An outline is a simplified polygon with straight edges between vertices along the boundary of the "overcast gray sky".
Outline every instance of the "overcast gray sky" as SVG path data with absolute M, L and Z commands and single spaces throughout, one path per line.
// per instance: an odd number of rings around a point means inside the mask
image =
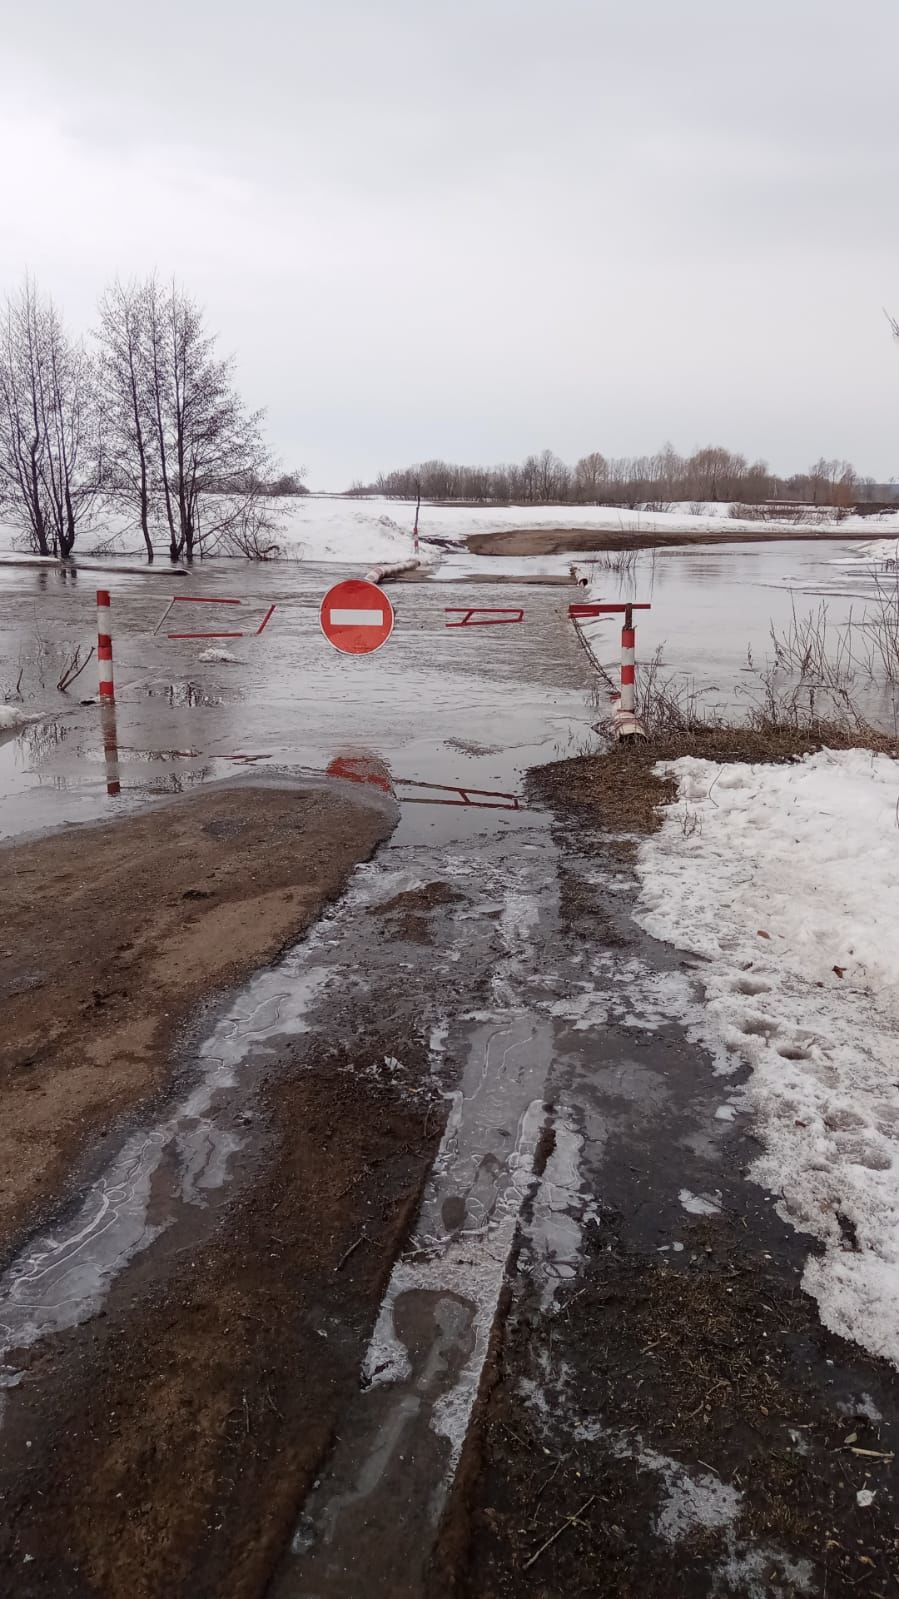
M 11 288 L 30 267 L 76 328 L 90 328 L 98 290 L 116 274 L 172 273 L 203 302 L 237 364 L 246 399 L 267 407 L 269 436 L 286 465 L 307 464 L 312 487 L 336 487 L 428 456 L 491 463 L 549 445 L 570 461 L 593 448 L 614 455 L 715 442 L 764 456 L 781 472 L 839 454 L 873 476 L 899 476 L 899 361 L 880 308 L 899 310 L 899 127 L 896 109 L 898 0 L 471 0 L 162 0 L 137 8 L 115 0 L 36 0 L 34 7 L 4 6 L 0 184 L 0 283 Z

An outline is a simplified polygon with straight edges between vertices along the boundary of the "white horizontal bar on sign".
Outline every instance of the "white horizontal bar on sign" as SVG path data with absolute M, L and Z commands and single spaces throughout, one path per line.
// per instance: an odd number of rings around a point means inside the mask
M 385 620 L 384 611 L 372 609 L 350 609 L 332 608 L 329 613 L 329 619 L 332 626 L 382 626 Z

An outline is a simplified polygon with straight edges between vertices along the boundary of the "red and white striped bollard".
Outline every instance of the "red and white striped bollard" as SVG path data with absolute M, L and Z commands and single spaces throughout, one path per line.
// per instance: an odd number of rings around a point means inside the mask
M 636 679 L 634 609 L 649 610 L 652 604 L 642 602 L 620 603 L 587 602 L 569 605 L 569 615 L 577 627 L 581 620 L 611 613 L 624 613 L 621 643 L 620 693 L 613 719 L 615 736 L 620 739 L 629 739 L 635 736 L 645 737 L 645 731 L 636 713 L 635 683 Z
M 619 738 L 645 737 L 645 732 L 636 715 L 635 685 L 636 679 L 635 644 L 635 629 L 633 623 L 632 607 L 628 605 L 625 609 L 621 638 L 620 694 L 618 706 L 614 714 L 615 734 Z
M 107 794 L 111 797 L 116 797 L 121 793 L 119 757 L 117 737 L 116 709 L 114 700 L 108 699 L 101 703 L 100 711 L 107 785 Z
M 114 703 L 115 699 L 114 684 L 109 592 L 105 590 L 97 590 L 99 688 L 100 703 Z

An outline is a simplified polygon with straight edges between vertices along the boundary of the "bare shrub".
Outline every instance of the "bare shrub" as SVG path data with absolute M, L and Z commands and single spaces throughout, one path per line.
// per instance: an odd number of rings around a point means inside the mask
M 56 686 L 59 692 L 65 693 L 86 668 L 94 655 L 95 651 L 93 644 L 82 659 L 81 646 L 76 644 L 74 653 L 64 665 L 59 679 Z
M 241 556 L 248 559 L 259 561 L 277 559 L 282 553 L 281 545 L 271 537 L 276 527 L 272 518 L 254 508 L 247 508 L 247 514 L 239 519 L 238 523 L 228 529 L 221 544 L 222 553 Z
M 591 577 L 595 574 L 601 572 L 613 572 L 617 574 L 629 574 L 633 572 L 636 566 L 640 552 L 634 548 L 601 552 L 586 565 Z
M 665 675 L 663 656 L 663 646 L 659 646 L 650 661 L 641 667 L 638 674 L 638 716 L 648 737 L 671 733 L 686 733 L 721 725 L 721 718 L 715 707 L 705 702 L 702 694 L 693 680 L 674 673 Z
M 775 666 L 798 674 L 803 681 L 814 680 L 821 688 L 840 689 L 847 687 L 853 680 L 852 613 L 843 629 L 830 627 L 827 603 L 822 603 L 817 611 L 801 618 L 797 616 L 794 599 L 790 624 L 780 632 L 772 624 L 770 630 Z
M 870 680 L 895 684 L 899 679 L 899 584 L 886 585 L 879 578 L 876 582 L 877 609 L 867 611 L 857 626 L 857 642 L 856 647 L 862 670 Z
M 810 684 L 835 694 L 849 690 L 859 677 L 869 682 L 892 685 L 899 682 L 899 585 L 876 580 L 876 599 L 860 619 L 850 610 L 847 621 L 839 627 L 831 626 L 826 603 L 802 619 L 797 616 L 794 603 L 791 621 L 784 630 L 771 629 L 775 667 L 798 675 L 805 686 Z
M 787 683 L 781 681 L 775 669 L 770 669 L 761 676 L 762 694 L 751 703 L 746 720 L 751 730 L 763 734 L 791 733 L 820 737 L 823 741 L 835 729 L 845 736 L 852 734 L 866 739 L 876 737 L 876 732 L 866 720 L 846 687 L 835 693 L 811 682 Z

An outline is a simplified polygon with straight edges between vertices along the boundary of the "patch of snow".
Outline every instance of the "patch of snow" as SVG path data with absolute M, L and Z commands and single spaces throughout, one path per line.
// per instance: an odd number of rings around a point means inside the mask
M 736 1519 L 741 1509 L 742 1497 L 738 1490 L 709 1473 L 690 1474 L 681 1463 L 650 1452 L 637 1455 L 638 1464 L 648 1467 L 662 1476 L 667 1497 L 656 1519 L 655 1529 L 658 1536 L 672 1545 L 699 1529 L 712 1530 L 731 1525 Z
M 737 538 L 744 532 L 770 528 L 788 538 L 793 524 L 748 522 L 731 518 L 729 504 L 707 504 L 696 510 L 692 503 L 673 504 L 669 510 L 657 512 L 602 505 L 440 505 L 422 503 L 419 517 L 423 559 L 439 555 L 439 548 L 428 547 L 429 537 L 462 547 L 470 534 L 524 530 L 590 530 L 622 535 L 662 532 L 725 531 Z M 372 497 L 355 499 L 341 496 L 312 494 L 280 502 L 283 518 L 274 538 L 285 549 L 311 561 L 356 563 L 393 562 L 412 557 L 412 531 L 415 514 L 414 502 Z M 527 569 L 568 577 L 571 563 L 569 555 L 527 558 Z M 521 572 L 522 558 L 490 557 L 491 572 Z M 434 575 L 438 577 L 462 575 L 454 569 L 460 557 L 447 550 Z M 850 516 L 838 526 L 848 534 L 870 526 L 870 522 Z M 460 547 L 461 559 L 471 562 L 471 570 L 484 570 L 484 558 L 469 557 Z M 899 514 L 877 526 L 899 529 Z M 800 525 L 811 530 L 822 525 L 820 516 Z
M 863 1393 L 859 1401 L 853 1402 L 838 1402 L 837 1407 L 841 1414 L 854 1417 L 863 1417 L 876 1425 L 882 1423 L 884 1418 L 877 1406 L 869 1394 Z
M 199 653 L 198 660 L 202 663 L 238 663 L 238 657 L 225 648 L 209 648 Z
M 703 1216 L 717 1215 L 721 1213 L 720 1192 L 717 1196 L 707 1195 L 695 1195 L 686 1189 L 682 1189 L 679 1194 L 680 1203 L 687 1212 L 694 1215 Z
M 728 1557 L 717 1568 L 715 1584 L 711 1591 L 713 1595 L 740 1595 L 742 1599 L 793 1599 L 796 1593 L 809 1593 L 813 1591 L 813 1567 L 806 1559 L 793 1560 L 773 1547 L 738 1545 L 732 1536 L 728 1538 Z M 773 1573 L 774 1566 L 779 1566 L 782 1576 L 780 1581 Z
M 709 1042 L 705 1022 L 705 1006 L 698 993 L 694 978 L 680 971 L 659 971 L 636 956 L 622 957 L 618 951 L 599 950 L 589 957 L 584 978 L 572 982 L 570 993 L 551 1001 L 537 1002 L 553 1017 L 569 1021 L 576 1032 L 614 1024 L 634 1030 L 659 1031 L 675 1019 L 683 1026 L 689 1040 L 703 1043 L 713 1056 L 716 1074 L 731 1075 L 738 1067 L 733 1055 L 718 1041 Z M 584 881 L 599 886 L 599 877 L 594 873 L 584 875 Z
M 795 1450 L 803 1457 L 808 1456 L 810 1452 L 808 1440 L 803 1432 L 795 1428 L 787 1428 L 788 1436 Z
M 791 765 L 718 765 L 689 757 L 655 769 L 678 780 L 679 794 L 659 833 L 642 844 L 638 866 L 643 891 L 636 919 L 649 933 L 704 958 L 701 974 L 706 991 L 705 1038 L 753 1067 L 744 1095 L 765 1147 L 750 1174 L 780 1197 L 779 1211 L 795 1225 L 822 1240 L 827 1248 L 806 1265 L 802 1286 L 816 1297 L 825 1326 L 899 1365 L 899 1075 L 896 1064 L 899 1011 L 899 927 L 894 910 L 899 889 L 898 764 L 886 756 L 855 750 L 817 753 Z M 681 822 L 688 809 L 701 817 L 702 829 L 685 830 Z
M 860 563 L 866 566 L 879 566 L 886 562 L 899 562 L 899 540 L 895 536 L 890 538 L 880 538 L 856 545 L 852 555 L 836 560 L 830 564 L 851 567 Z M 891 514 L 888 525 L 895 526 L 896 519 Z
M 41 719 L 39 715 L 27 713 L 21 707 L 0 702 L 0 731 L 17 729 Z
M 534 1259 L 535 1273 L 542 1279 L 541 1300 L 544 1310 L 552 1305 L 557 1287 L 561 1282 L 573 1280 L 580 1262 L 584 1224 L 598 1215 L 595 1199 L 584 1190 L 581 1174 L 582 1136 L 575 1126 L 570 1108 L 562 1105 L 556 1114 L 553 1126 L 554 1143 L 534 1198 L 528 1236 Z

